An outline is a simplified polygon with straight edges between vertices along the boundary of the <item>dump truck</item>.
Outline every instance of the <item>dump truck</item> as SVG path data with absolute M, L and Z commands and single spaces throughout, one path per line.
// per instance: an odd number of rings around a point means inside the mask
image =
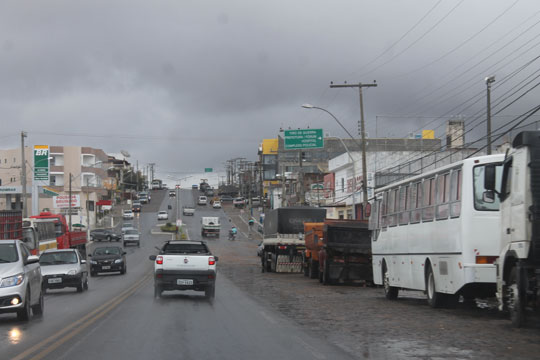
M 265 215 L 261 262 L 263 272 L 301 272 L 303 264 L 302 259 L 302 253 L 305 249 L 305 243 L 303 237 L 305 222 L 322 222 L 326 216 L 326 210 L 321 208 L 304 206 L 286 207 L 272 210 Z
M 334 283 L 358 280 L 362 281 L 366 284 L 373 284 L 371 241 L 371 230 L 368 230 L 368 221 L 352 220 L 341 220 L 325 219 L 323 229 L 322 246 L 319 252 L 319 281 L 325 285 Z
M 318 278 L 319 268 L 319 252 L 322 248 L 324 222 L 314 223 L 305 222 L 304 225 L 304 237 L 306 249 L 303 252 L 303 263 L 304 275 L 314 279 Z

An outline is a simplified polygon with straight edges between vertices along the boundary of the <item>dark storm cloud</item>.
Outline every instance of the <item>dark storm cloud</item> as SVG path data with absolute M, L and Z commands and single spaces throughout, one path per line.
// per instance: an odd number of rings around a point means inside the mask
M 301 103 L 312 103 L 326 108 L 338 116 L 351 132 L 356 133 L 359 112 L 357 91 L 328 89 L 329 82 L 378 82 L 380 87 L 364 90 L 369 135 L 402 136 L 424 126 L 435 128 L 442 120 L 431 125 L 428 116 L 440 116 L 456 107 L 454 115 L 472 115 L 484 106 L 483 101 L 460 114 L 458 105 L 485 88 L 484 77 L 490 75 L 490 66 L 508 57 L 509 62 L 496 72 L 499 80 L 533 57 L 534 50 L 512 60 L 511 54 L 540 31 L 535 27 L 509 46 L 467 73 L 459 75 L 483 57 L 477 52 L 496 40 L 502 39 L 485 51 L 486 55 L 502 46 L 508 32 L 539 10 L 540 6 L 533 0 L 521 0 L 511 9 L 512 1 L 442 1 L 410 34 L 371 65 L 364 66 L 394 43 L 434 5 L 434 1 L 220 1 L 11 1 L 0 4 L 0 112 L 4 135 L 15 134 L 23 129 L 30 132 L 29 143 L 84 144 L 115 152 L 124 148 L 142 163 L 154 162 L 166 169 L 218 167 L 229 158 L 240 156 L 255 159 L 260 139 L 275 137 L 280 127 L 323 127 L 328 134 L 346 136 L 327 114 L 300 108 Z M 475 38 L 452 53 L 427 66 L 478 32 L 508 8 L 507 12 Z M 528 97 L 507 112 L 517 114 L 533 104 L 535 97 Z M 17 146 L 17 137 L 3 138 L 3 147 Z M 424 37 L 408 50 L 403 51 L 424 33 Z M 515 34 L 540 19 L 538 15 Z M 530 73 L 525 73 L 512 84 L 525 80 Z M 499 91 L 511 88 L 511 81 Z M 441 127 L 436 135 L 444 135 Z M 443 89 L 435 90 L 448 81 Z

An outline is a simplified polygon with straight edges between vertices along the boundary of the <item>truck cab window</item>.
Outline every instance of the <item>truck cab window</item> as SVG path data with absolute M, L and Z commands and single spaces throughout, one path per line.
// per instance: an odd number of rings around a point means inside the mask
M 498 211 L 500 204 L 500 200 L 496 195 L 492 202 L 487 202 L 484 198 L 484 193 L 487 191 L 484 187 L 485 165 L 481 165 L 474 167 L 473 172 L 474 201 L 474 208 L 479 211 Z M 496 177 L 495 188 L 500 190 L 502 175 L 502 164 L 496 166 Z
M 511 192 L 512 180 L 512 158 L 511 158 L 505 162 L 503 167 L 503 171 L 501 189 L 500 195 L 501 199 L 501 201 L 503 201 L 509 196 Z

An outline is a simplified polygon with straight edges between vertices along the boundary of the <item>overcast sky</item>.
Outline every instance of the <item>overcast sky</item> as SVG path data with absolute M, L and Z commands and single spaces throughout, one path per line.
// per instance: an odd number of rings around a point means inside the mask
M 28 132 L 27 144 L 80 145 L 102 148 L 107 152 L 127 151 L 142 165 L 155 162 L 160 173 L 201 172 L 205 167 L 222 168 L 225 161 L 236 156 L 255 160 L 261 139 L 277 137 L 280 128 L 322 128 L 330 135 L 347 137 L 330 116 L 318 110 L 301 109 L 304 102 L 328 109 L 356 136 L 359 108 L 357 89 L 329 89 L 330 82 L 367 83 L 377 80 L 378 87 L 363 90 L 368 133 L 372 137 L 405 137 L 422 129 L 435 129 L 437 136 L 444 137 L 444 123 L 453 116 L 463 116 L 467 129 L 479 127 L 467 135 L 466 142 L 484 135 L 485 124 L 473 117 L 486 109 L 484 77 L 494 74 L 493 103 L 501 102 L 499 109 L 521 95 L 525 95 L 494 118 L 494 128 L 540 104 L 540 91 L 527 91 L 537 83 L 540 60 L 533 61 L 540 53 L 540 2 L 536 0 L 326 0 L 241 0 L 101 1 L 7 0 L 0 2 L 0 89 L 1 149 L 19 146 L 21 129 Z

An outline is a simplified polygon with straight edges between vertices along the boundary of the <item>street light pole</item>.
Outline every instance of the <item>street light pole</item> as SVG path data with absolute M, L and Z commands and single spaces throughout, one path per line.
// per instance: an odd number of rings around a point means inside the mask
M 485 80 L 487 88 L 487 155 L 491 155 L 492 151 L 491 150 L 492 146 L 491 137 L 491 101 L 490 97 L 491 91 L 491 84 L 496 81 L 495 80 L 495 76 L 490 76 L 485 78 Z
M 353 219 L 357 219 L 356 208 L 356 200 L 355 196 L 356 192 L 356 163 L 349 150 L 341 138 L 338 138 L 341 142 L 348 154 L 352 162 L 353 168 L 353 200 L 352 198 L 353 204 Z M 309 104 L 305 104 L 301 107 L 309 109 L 317 109 L 325 112 L 329 114 L 343 129 L 354 141 L 355 139 L 350 133 L 334 115 L 329 111 L 323 108 L 317 107 Z M 366 187 L 367 182 L 364 179 L 364 190 Z M 367 203 L 367 196 L 366 194 L 364 199 Z M 365 152 L 363 152 L 363 153 L 365 157 Z M 364 212 L 365 210 L 365 205 L 364 206 Z

